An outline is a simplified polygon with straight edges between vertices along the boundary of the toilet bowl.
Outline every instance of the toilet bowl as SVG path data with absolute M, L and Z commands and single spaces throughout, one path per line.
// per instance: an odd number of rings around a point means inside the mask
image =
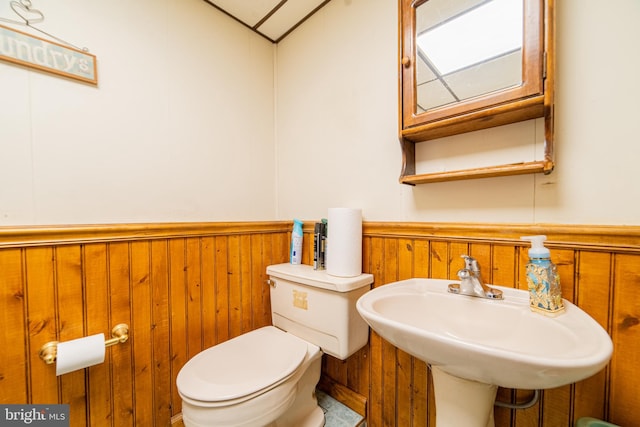
M 322 352 L 320 348 L 272 326 L 268 326 L 248 333 L 203 351 L 188 361 L 178 374 L 177 385 L 182 402 L 183 423 L 187 426 L 232 426 L 236 427 L 277 426 L 321 427 L 325 421 L 322 411 L 318 406 L 314 391 L 320 376 Z
M 368 339 L 368 327 L 355 310 L 355 302 L 370 286 L 374 278 L 367 274 L 352 278 L 335 278 L 305 265 L 280 264 L 268 267 L 273 325 L 254 330 L 202 351 L 187 362 L 178 373 L 176 384 L 182 403 L 182 416 L 185 427 L 223 426 L 234 427 L 318 427 L 324 426 L 324 415 L 315 398 L 315 388 L 320 378 L 322 354 L 327 353 L 344 360 L 364 345 Z

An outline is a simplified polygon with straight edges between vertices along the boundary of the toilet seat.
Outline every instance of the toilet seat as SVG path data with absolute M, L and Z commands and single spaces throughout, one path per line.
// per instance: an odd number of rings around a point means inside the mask
M 200 352 L 186 363 L 180 371 L 176 380 L 178 389 L 183 398 L 213 404 L 232 401 L 236 403 L 251 397 L 282 382 L 294 374 L 304 360 L 308 349 L 307 342 L 272 326 L 268 326 L 247 333 Z

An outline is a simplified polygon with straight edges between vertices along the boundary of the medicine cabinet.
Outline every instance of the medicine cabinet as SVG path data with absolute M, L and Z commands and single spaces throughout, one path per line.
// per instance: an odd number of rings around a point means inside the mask
M 553 169 L 554 49 L 554 13 L 553 0 L 399 0 L 400 53 L 399 57 L 400 99 L 399 105 L 400 139 L 404 161 L 399 182 L 412 185 L 423 183 L 533 173 L 550 173 Z M 545 130 L 544 159 L 517 163 L 425 174 L 416 174 L 415 145 L 444 137 L 537 118 L 544 118 Z

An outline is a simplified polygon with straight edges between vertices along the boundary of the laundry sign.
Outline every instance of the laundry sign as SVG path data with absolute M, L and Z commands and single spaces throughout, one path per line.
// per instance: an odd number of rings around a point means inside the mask
M 97 85 L 97 78 L 96 57 L 87 52 L 69 47 L 0 25 L 0 59 L 16 64 Z

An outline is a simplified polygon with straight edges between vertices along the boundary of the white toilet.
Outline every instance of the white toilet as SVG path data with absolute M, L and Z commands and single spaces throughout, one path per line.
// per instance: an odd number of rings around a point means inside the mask
M 368 339 L 368 326 L 356 311 L 356 300 L 370 289 L 373 278 L 369 273 L 347 278 L 333 276 L 306 265 L 279 264 L 268 267 L 273 325 L 249 332 L 200 352 L 186 363 L 177 375 L 177 387 L 182 400 L 182 417 L 186 427 L 206 426 L 261 427 L 320 427 L 324 425 L 324 415 L 316 400 L 315 389 L 320 377 L 322 352 L 343 360 L 365 345 Z

